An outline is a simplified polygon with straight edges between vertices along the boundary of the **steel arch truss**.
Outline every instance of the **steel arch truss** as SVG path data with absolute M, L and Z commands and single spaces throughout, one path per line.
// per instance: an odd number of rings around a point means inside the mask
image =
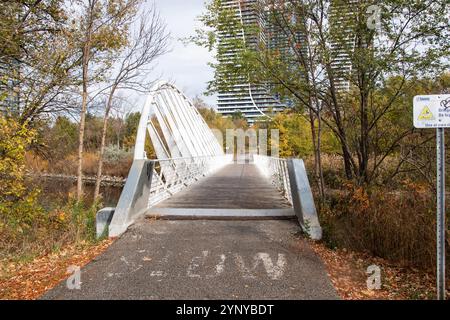
M 155 85 L 143 109 L 137 135 L 135 150 L 135 159 L 146 159 L 145 146 L 146 133 L 147 131 L 158 159 L 152 160 L 154 169 L 148 204 L 149 207 L 167 198 L 193 182 L 217 169 L 229 161 L 229 157 L 225 156 L 221 146 L 211 130 L 190 100 L 175 86 L 166 82 L 161 82 Z
M 143 109 L 137 135 L 134 158 L 137 159 L 146 159 L 145 147 L 146 131 L 148 133 L 154 148 L 156 155 L 159 160 L 181 158 L 188 158 L 210 156 L 220 156 L 224 154 L 221 146 L 212 132 L 204 120 L 190 100 L 177 88 L 172 84 L 165 82 L 160 82 L 153 87 L 151 95 L 149 96 Z

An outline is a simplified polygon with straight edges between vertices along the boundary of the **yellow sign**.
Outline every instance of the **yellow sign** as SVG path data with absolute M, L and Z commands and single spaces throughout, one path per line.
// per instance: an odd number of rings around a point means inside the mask
M 418 117 L 418 120 L 434 120 L 434 117 L 428 106 L 425 106 L 420 113 Z

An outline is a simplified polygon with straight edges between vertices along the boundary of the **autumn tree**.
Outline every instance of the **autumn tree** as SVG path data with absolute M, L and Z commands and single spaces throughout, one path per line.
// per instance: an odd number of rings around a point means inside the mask
M 399 103 L 417 79 L 426 78 L 435 78 L 448 68 L 449 37 L 448 20 L 449 8 L 444 1 L 429 0 L 423 1 L 410 1 L 392 0 L 380 2 L 356 1 L 349 7 L 348 2 L 343 0 L 323 1 L 293 1 L 269 0 L 264 3 L 264 14 L 268 22 L 283 41 L 286 50 L 263 46 L 238 50 L 234 62 L 220 66 L 229 74 L 249 74 L 252 83 L 269 82 L 275 91 L 293 101 L 300 113 L 310 113 L 311 129 L 323 124 L 335 135 L 340 144 L 346 178 L 355 180 L 359 184 L 371 183 L 378 175 L 386 160 L 399 152 L 403 141 L 414 132 L 409 116 L 403 116 L 406 122 L 399 126 L 392 126 L 391 114 L 396 113 Z M 209 12 L 201 17 L 208 29 L 200 30 L 195 41 L 210 48 L 218 45 L 218 36 L 226 23 L 232 31 L 236 26 L 236 21 L 221 9 L 220 0 L 215 0 L 207 8 Z M 350 67 L 348 72 L 340 72 L 336 67 L 343 54 Z M 316 139 L 316 155 L 320 156 L 320 131 Z M 348 83 L 348 90 L 342 90 L 338 84 L 343 81 Z M 221 79 L 213 79 L 212 86 L 220 85 Z M 408 108 L 412 101 L 401 107 Z
M 117 0 L 78 0 L 72 10 L 72 14 L 78 18 L 73 20 L 75 25 L 72 33 L 72 38 L 81 54 L 81 100 L 79 134 L 78 159 L 77 180 L 77 198 L 79 202 L 82 198 L 83 194 L 83 158 L 84 140 L 85 122 L 89 99 L 89 88 L 96 83 L 100 82 L 122 48 L 128 44 L 128 33 L 130 24 L 140 2 L 139 0 L 129 0 L 125 1 Z
M 109 84 L 109 91 L 106 100 L 102 132 L 102 138 L 99 151 L 99 158 L 95 188 L 94 199 L 97 199 L 99 195 L 102 176 L 103 156 L 105 147 L 108 119 L 115 95 L 120 89 L 126 89 L 143 93 L 148 93 L 153 83 L 154 79 L 149 79 L 149 74 L 152 69 L 152 65 L 158 57 L 164 54 L 167 50 L 169 34 L 166 30 L 165 24 L 161 19 L 154 5 L 150 9 L 146 10 L 141 13 L 137 22 L 137 29 L 132 36 L 125 50 L 121 52 L 120 57 L 117 62 L 118 67 Z
M 0 65 L 0 93 L 6 97 L 0 104 L 2 110 L 15 118 L 22 124 L 32 127 L 36 121 L 55 114 L 75 109 L 71 93 L 77 82 L 75 71 L 80 64 L 80 57 L 68 36 L 70 32 L 70 22 L 65 1 L 59 0 L 44 0 L 40 1 L 22 0 L 1 1 L 0 4 Z

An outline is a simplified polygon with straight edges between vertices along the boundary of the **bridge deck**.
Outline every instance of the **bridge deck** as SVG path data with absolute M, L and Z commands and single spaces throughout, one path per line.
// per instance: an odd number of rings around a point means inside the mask
M 285 209 L 291 207 L 287 201 L 267 178 L 262 175 L 257 167 L 253 164 L 240 164 L 234 163 L 226 166 L 214 174 L 203 179 L 155 206 L 155 208 L 169 208 L 222 209 Z

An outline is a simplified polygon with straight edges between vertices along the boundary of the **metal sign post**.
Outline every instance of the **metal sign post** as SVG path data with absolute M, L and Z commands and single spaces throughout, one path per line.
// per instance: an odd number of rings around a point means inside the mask
M 445 219 L 445 157 L 444 128 L 436 128 L 437 170 L 437 246 L 437 298 L 440 300 L 445 300 L 445 234 L 446 230 Z
M 436 234 L 437 240 L 436 244 L 437 262 L 437 298 L 440 300 L 445 300 L 445 235 L 447 230 L 445 216 L 445 149 L 444 128 L 450 127 L 450 95 L 430 95 L 426 96 L 418 96 L 414 97 L 414 126 L 417 128 L 436 128 L 437 171 L 437 213 Z

